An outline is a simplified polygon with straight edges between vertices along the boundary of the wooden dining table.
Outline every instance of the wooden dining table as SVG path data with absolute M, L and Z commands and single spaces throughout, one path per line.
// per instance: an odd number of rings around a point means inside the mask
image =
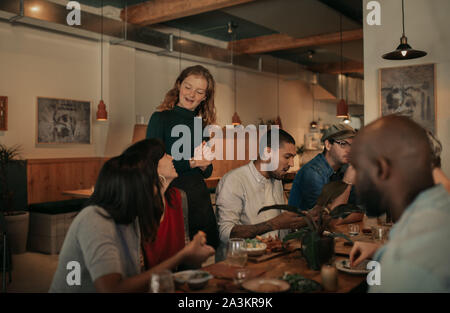
M 300 250 L 294 250 L 271 259 L 258 263 L 247 261 L 245 268 L 254 273 L 260 278 L 280 279 L 285 274 L 299 274 L 306 278 L 311 279 L 322 284 L 321 272 L 309 269 L 305 259 L 301 254 Z M 209 281 L 205 288 L 198 290 L 191 290 L 186 285 L 178 286 L 178 292 L 184 292 L 220 293 L 221 292 L 231 293 L 238 292 L 246 292 L 246 290 L 234 283 L 232 278 L 221 274 L 221 271 L 225 272 L 229 272 L 227 260 L 201 268 L 212 273 L 219 273 L 219 277 L 215 277 Z M 358 274 L 351 274 L 344 272 L 338 271 L 338 284 L 337 293 L 346 293 L 351 291 L 361 285 L 366 279 L 366 275 Z M 336 247 L 335 251 L 334 262 L 338 262 L 342 260 L 347 259 L 352 247 L 343 245 L 345 239 L 341 238 L 336 238 Z M 361 230 L 370 228 L 376 221 L 370 220 L 365 217 L 363 221 L 357 223 L 360 227 L 360 235 L 351 237 L 355 241 L 372 241 L 370 234 L 364 234 Z M 338 231 L 348 235 L 348 225 L 341 225 L 336 227 Z
M 75 198 L 88 198 L 92 195 L 93 191 L 92 187 L 88 189 L 69 190 L 62 191 L 63 196 L 64 195 L 71 196 Z

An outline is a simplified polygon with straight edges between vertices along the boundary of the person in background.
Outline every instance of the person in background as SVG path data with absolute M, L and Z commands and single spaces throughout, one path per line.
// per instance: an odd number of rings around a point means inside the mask
M 161 177 L 168 179 L 176 176 L 171 157 L 165 154 L 163 145 L 159 140 L 153 139 L 139 142 L 130 147 L 121 155 L 105 162 L 99 174 L 94 191 L 86 206 L 77 216 L 72 223 L 65 238 L 59 257 L 58 264 L 49 292 L 148 292 L 150 274 L 165 269 L 173 269 L 182 263 L 198 266 L 214 253 L 214 249 L 206 244 L 205 234 L 199 233 L 185 246 L 176 243 L 175 248 L 167 247 L 166 255 L 149 258 L 142 248 L 144 244 L 151 244 L 151 253 L 158 253 L 155 242 L 169 242 L 168 238 L 161 238 L 160 226 L 177 214 L 173 199 L 177 198 L 176 191 L 167 190 L 167 184 Z M 67 278 L 71 272 L 68 268 L 77 269 L 74 263 L 78 264 L 79 274 L 79 281 L 72 284 Z M 178 229 L 182 237 L 173 241 L 184 240 L 184 231 L 182 222 L 178 222 Z M 176 236 L 176 234 L 164 233 L 168 236 Z M 172 199 L 172 205 L 168 204 Z
M 266 161 L 261 159 L 261 152 L 257 160 L 250 162 L 246 165 L 230 171 L 222 177 L 217 187 L 216 194 L 217 219 L 218 221 L 221 244 L 216 254 L 216 262 L 224 260 L 227 243 L 230 238 L 253 238 L 258 235 L 283 237 L 287 232 L 282 230 L 299 228 L 305 225 L 304 219 L 294 212 L 282 212 L 278 210 L 269 210 L 258 214 L 259 210 L 266 206 L 286 204 L 281 180 L 293 164 L 293 159 L 296 154 L 295 141 L 292 136 L 279 128 L 279 140 L 278 149 L 272 148 L 271 135 L 272 129 L 261 137 L 260 150 L 269 157 Z M 262 169 L 262 164 L 270 162 L 277 153 L 279 162 L 277 168 L 271 171 Z
M 356 200 L 352 191 L 352 187 L 354 183 L 355 173 L 354 168 L 350 165 L 348 165 L 352 142 L 353 138 L 357 132 L 351 127 L 344 124 L 336 124 L 327 129 L 323 135 L 321 140 L 325 145 L 323 153 L 319 154 L 301 168 L 295 176 L 289 198 L 289 205 L 294 206 L 303 211 L 310 210 L 315 206 L 324 186 L 329 183 L 335 181 L 341 181 L 347 184 L 347 187 L 342 194 L 333 201 L 330 206 L 331 209 L 339 205 L 348 203 L 355 204 Z M 346 217 L 337 221 L 336 225 L 361 221 L 364 215 L 363 213 L 352 213 Z
M 402 116 L 390 115 L 381 118 L 366 126 L 355 138 L 351 155 L 351 161 L 356 170 L 356 193 L 366 208 L 367 216 L 380 216 L 390 208 L 394 224 L 389 235 L 389 241 L 381 247 L 355 244 L 350 254 L 351 264 L 356 265 L 362 259 L 371 257 L 380 263 L 381 277 L 380 285 L 370 286 L 369 292 L 450 292 L 450 268 L 447 263 L 450 258 L 450 246 L 448 242 L 450 235 L 450 195 L 441 184 L 435 185 L 433 180 L 431 164 L 432 154 L 426 131 L 411 119 Z
M 190 141 L 184 142 L 185 146 L 190 148 L 190 159 L 177 159 L 173 160 L 178 176 L 171 185 L 186 192 L 189 210 L 188 214 L 190 237 L 194 236 L 200 229 L 207 234 L 208 243 L 214 247 L 218 246 L 219 240 L 217 224 L 211 202 L 210 193 L 204 179 L 210 177 L 213 169 L 211 161 L 206 158 L 193 158 L 195 149 L 203 150 L 208 148 L 205 142 L 210 138 L 203 138 L 196 144 L 194 125 L 195 118 L 201 118 L 202 132 L 205 127 L 213 124 L 216 119 L 216 114 L 214 101 L 215 89 L 215 82 L 209 71 L 202 66 L 196 65 L 183 70 L 176 80 L 173 88 L 168 91 L 163 102 L 152 115 L 149 121 L 146 138 L 157 138 L 162 140 L 166 147 L 166 153 L 173 155 L 172 150 L 174 143 L 185 138 L 178 135 L 171 135 L 174 127 L 186 126 L 190 131 Z

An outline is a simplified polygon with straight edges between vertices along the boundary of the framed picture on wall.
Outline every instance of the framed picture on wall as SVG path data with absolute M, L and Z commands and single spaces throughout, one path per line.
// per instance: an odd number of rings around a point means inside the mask
M 91 144 L 91 103 L 88 101 L 61 99 L 38 97 L 37 100 L 37 144 Z
M 409 117 L 433 133 L 436 131 L 436 121 L 437 117 L 436 106 L 436 75 L 435 64 L 427 64 L 423 65 L 418 65 L 388 68 L 382 68 L 379 73 L 380 81 L 380 110 L 381 116 L 392 114 L 400 114 Z
M 4 96 L 0 96 L 0 131 L 6 131 L 7 129 L 8 106 L 8 97 Z

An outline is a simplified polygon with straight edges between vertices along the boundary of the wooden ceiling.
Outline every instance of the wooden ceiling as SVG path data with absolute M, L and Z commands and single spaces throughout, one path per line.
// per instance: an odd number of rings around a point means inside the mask
M 268 54 L 303 64 L 313 71 L 331 73 L 340 73 L 341 69 L 345 73 L 363 73 L 363 57 L 362 0 L 204 0 L 151 0 L 131 5 L 121 11 L 121 18 L 130 23 L 144 26 L 162 23 L 166 25 L 183 29 L 217 29 L 216 34 L 213 30 L 202 34 L 217 39 L 229 41 L 228 47 L 238 54 Z M 229 18 L 234 24 L 233 31 L 236 35 L 237 40 L 231 41 L 233 36 L 228 36 L 226 24 L 222 23 L 224 18 Z M 341 67 L 340 43 L 341 39 L 339 22 L 342 15 L 342 57 L 344 61 Z M 253 27 L 253 31 L 249 37 L 246 27 Z M 217 24 L 219 20 L 217 16 L 221 17 L 221 24 Z M 254 29 L 261 28 L 260 34 Z M 308 50 L 308 58 L 304 57 Z M 243 33 L 248 36 L 238 36 Z

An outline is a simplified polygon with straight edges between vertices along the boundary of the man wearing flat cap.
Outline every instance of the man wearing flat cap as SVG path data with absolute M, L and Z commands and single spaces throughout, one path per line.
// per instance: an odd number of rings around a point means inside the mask
M 353 138 L 357 132 L 350 126 L 343 124 L 335 124 L 328 128 L 324 133 L 321 140 L 324 144 L 324 151 L 318 155 L 302 167 L 295 177 L 290 194 L 289 201 L 289 205 L 297 207 L 301 210 L 310 210 L 315 206 L 318 198 L 321 193 L 324 186 L 329 183 L 335 181 L 341 181 L 347 184 L 345 191 L 331 203 L 331 209 L 341 204 L 351 203 L 355 204 L 355 196 L 352 188 L 355 178 L 355 171 L 349 163 L 350 151 Z M 363 217 L 363 213 L 353 213 L 338 223 L 349 223 L 361 220 Z

